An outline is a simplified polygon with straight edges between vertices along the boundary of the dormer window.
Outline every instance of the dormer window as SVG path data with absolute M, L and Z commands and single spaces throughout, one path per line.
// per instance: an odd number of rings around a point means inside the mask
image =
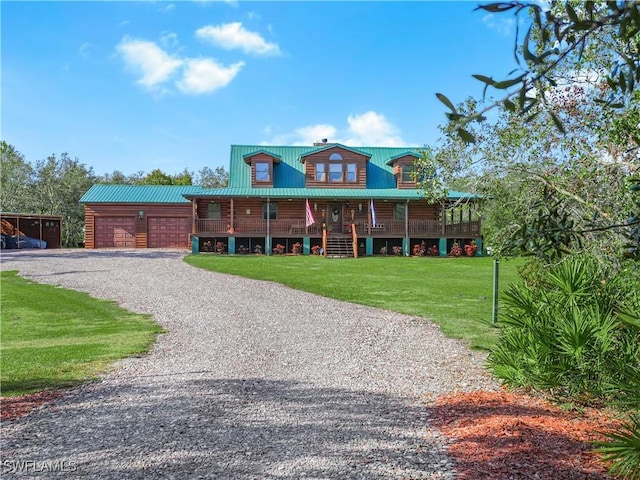
M 326 182 L 326 164 L 322 163 L 318 163 L 317 165 L 316 163 L 316 181 L 321 182 Z
M 243 155 L 244 162 L 251 167 L 251 178 L 252 186 L 262 188 L 274 186 L 274 166 L 281 162 L 280 156 L 265 150 L 260 150 Z
M 402 183 L 407 183 L 414 182 L 415 180 L 415 165 L 402 165 L 401 170 L 401 179 Z
M 410 188 L 415 189 L 417 185 L 417 168 L 415 164 L 416 160 L 421 157 L 418 153 L 412 152 L 409 152 L 393 157 L 386 163 L 393 168 L 393 172 L 396 179 L 397 188 Z
M 256 182 L 271 182 L 270 163 L 266 162 L 255 162 L 255 178 Z

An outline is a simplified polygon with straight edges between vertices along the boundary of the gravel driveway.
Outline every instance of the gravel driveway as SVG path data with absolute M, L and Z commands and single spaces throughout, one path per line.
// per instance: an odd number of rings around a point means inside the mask
M 484 356 L 444 337 L 436 326 L 422 319 L 320 297 L 275 284 L 198 270 L 181 261 L 185 252 L 158 250 L 94 251 L 48 250 L 2 253 L 2 270 L 18 270 L 27 278 L 87 292 L 93 296 L 115 300 L 130 311 L 149 313 L 166 329 L 149 356 L 124 360 L 100 382 L 80 386 L 52 404 L 14 421 L 4 422 L 0 430 L 3 478 L 19 477 L 17 470 L 34 477 L 87 478 L 344 479 L 455 478 L 455 468 L 445 453 L 445 440 L 430 426 L 425 403 L 442 393 L 497 388 L 482 368 Z

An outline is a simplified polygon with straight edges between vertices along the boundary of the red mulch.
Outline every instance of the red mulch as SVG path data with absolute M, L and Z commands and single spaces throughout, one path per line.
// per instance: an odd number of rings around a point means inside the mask
M 432 424 L 451 440 L 447 450 L 456 463 L 459 480 L 473 480 L 549 479 L 558 480 L 609 480 L 604 467 L 593 452 L 591 442 L 605 439 L 599 432 L 612 430 L 619 422 L 604 413 L 594 409 L 587 409 L 582 413 L 566 411 L 544 400 L 530 396 L 503 392 L 484 392 L 480 391 L 442 396 L 430 407 Z M 24 415 L 44 404 L 51 402 L 63 394 L 59 391 L 47 391 L 34 394 L 1 399 L 0 419 L 4 421 Z
M 0 398 L 0 421 L 11 420 L 27 414 L 44 404 L 52 402 L 64 394 L 60 391 L 53 390 L 12 397 L 6 397 Z
M 566 411 L 544 400 L 525 395 L 502 392 L 474 392 L 449 395 L 440 397 L 431 409 L 433 425 L 452 441 L 447 450 L 455 460 L 460 479 L 475 480 L 514 479 L 601 480 L 613 478 L 606 475 L 606 469 L 598 460 L 598 456 L 592 452 L 593 446 L 591 442 L 605 439 L 599 432 L 612 430 L 619 422 L 602 412 L 594 409 L 585 409 L 582 413 Z

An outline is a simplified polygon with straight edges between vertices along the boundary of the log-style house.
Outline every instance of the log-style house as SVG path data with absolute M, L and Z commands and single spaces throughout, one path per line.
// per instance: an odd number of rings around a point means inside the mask
M 323 142 L 310 146 L 232 145 L 228 187 L 209 189 L 196 186 L 160 186 L 94 185 L 80 200 L 85 206 L 85 248 L 124 247 L 166 247 L 191 248 L 193 252 L 214 251 L 236 254 L 247 253 L 322 253 L 339 256 L 369 255 L 382 253 L 410 255 L 417 247 L 443 255 L 449 252 L 455 241 L 462 245 L 474 242 L 478 246 L 477 255 L 482 253 L 480 224 L 473 207 L 476 195 L 450 191 L 447 199 L 437 204 L 428 204 L 416 186 L 413 164 L 420 154 L 416 148 L 354 147 Z

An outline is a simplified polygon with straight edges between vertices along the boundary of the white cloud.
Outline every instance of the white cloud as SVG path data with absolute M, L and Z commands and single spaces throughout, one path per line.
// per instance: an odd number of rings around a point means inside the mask
M 175 8 L 175 4 L 171 4 L 171 3 L 159 8 L 158 7 L 157 11 L 163 13 L 168 13 L 174 9 Z
M 154 42 L 143 40 L 139 40 L 125 37 L 116 48 L 121 55 L 126 65 L 135 72 L 141 75 L 137 82 L 141 85 L 147 88 L 152 89 L 165 82 L 183 65 L 183 60 L 173 57 L 159 47 Z
M 269 56 L 282 54 L 277 44 L 266 41 L 260 34 L 246 30 L 240 21 L 214 26 L 209 25 L 201 28 L 196 31 L 196 36 L 213 44 L 227 50 L 239 49 L 250 54 Z
M 515 18 L 506 18 L 502 16 L 497 16 L 493 13 L 489 13 L 482 18 L 482 22 L 489 28 L 495 30 L 502 35 L 509 36 L 513 34 L 516 20 Z
M 260 142 L 266 145 L 309 145 L 326 138 L 331 143 L 339 143 L 349 146 L 411 146 L 411 144 L 402 139 L 397 128 L 387 120 L 384 115 L 373 111 L 369 111 L 362 114 L 353 114 L 348 116 L 347 121 L 348 126 L 342 131 L 330 124 L 318 124 L 301 127 L 287 133 L 275 135 L 271 139 Z
M 178 39 L 177 34 L 176 34 L 172 32 L 167 32 L 162 35 L 159 40 L 160 45 L 161 45 L 166 48 L 172 47 L 176 47 L 178 44 Z
M 227 67 L 219 64 L 211 59 L 204 58 L 202 59 L 190 59 L 186 60 L 185 66 L 182 78 L 176 82 L 176 86 L 184 93 L 193 94 L 199 94 L 210 93 L 229 84 L 235 77 L 244 65 L 244 62 L 238 62 Z
M 349 115 L 347 121 L 349 125 L 348 132 L 352 137 L 346 141 L 349 144 L 357 144 L 369 146 L 406 146 L 406 142 L 402 138 L 397 135 L 398 129 L 386 119 L 384 115 L 373 111 L 369 111 L 359 115 Z
M 244 62 L 238 62 L 228 66 L 221 65 L 211 58 L 191 58 L 172 55 L 152 41 L 133 39 L 125 36 L 116 49 L 123 59 L 127 67 L 139 75 L 137 83 L 148 89 L 163 94 L 171 91 L 167 84 L 174 79 L 174 85 L 180 92 L 193 95 L 205 94 L 210 93 L 227 85 L 235 78 L 245 64 Z M 178 45 L 177 37 L 173 32 L 162 35 L 159 42 L 166 47 Z
M 90 54 L 90 49 L 91 51 L 92 46 L 90 43 L 86 42 L 85 43 L 81 45 L 78 51 L 79 56 L 85 59 L 89 58 Z

